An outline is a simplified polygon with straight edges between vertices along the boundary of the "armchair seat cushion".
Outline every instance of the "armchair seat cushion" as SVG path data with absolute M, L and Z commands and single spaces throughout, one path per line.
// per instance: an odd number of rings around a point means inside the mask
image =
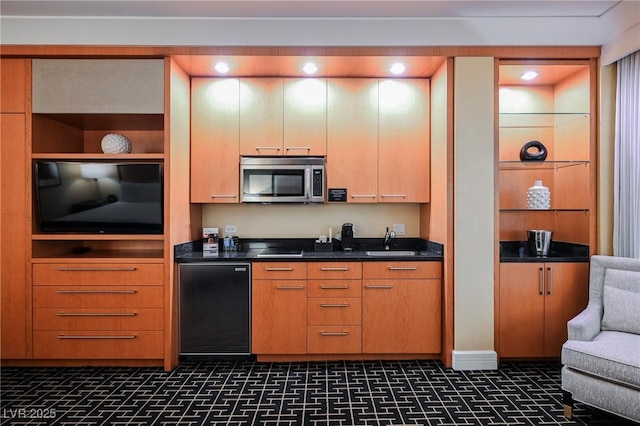
M 568 340 L 563 346 L 561 357 L 564 365 L 570 368 L 581 371 L 587 374 L 640 389 L 640 335 L 631 333 L 611 331 L 602 331 L 591 341 Z

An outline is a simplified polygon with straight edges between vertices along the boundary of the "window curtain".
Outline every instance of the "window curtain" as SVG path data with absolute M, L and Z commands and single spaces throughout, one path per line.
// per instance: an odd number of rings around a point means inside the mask
M 617 64 L 617 90 L 614 161 L 614 234 L 613 242 L 614 256 L 640 258 L 640 50 L 619 60 Z

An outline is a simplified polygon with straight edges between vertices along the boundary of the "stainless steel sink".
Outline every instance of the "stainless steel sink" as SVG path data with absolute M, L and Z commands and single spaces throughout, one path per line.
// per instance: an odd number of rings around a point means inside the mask
M 376 257 L 394 257 L 415 256 L 417 251 L 409 250 L 399 250 L 395 251 L 391 250 L 387 251 L 388 250 L 379 250 L 375 251 L 366 251 L 366 255 Z

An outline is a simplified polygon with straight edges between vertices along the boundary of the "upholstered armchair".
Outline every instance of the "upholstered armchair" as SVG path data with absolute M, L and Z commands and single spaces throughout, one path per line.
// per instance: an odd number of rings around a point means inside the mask
M 562 347 L 562 385 L 565 416 L 571 419 L 574 400 L 640 423 L 640 260 L 635 259 L 605 256 L 592 256 L 591 261 L 589 288 L 589 303 L 585 310 L 568 322 L 568 340 Z

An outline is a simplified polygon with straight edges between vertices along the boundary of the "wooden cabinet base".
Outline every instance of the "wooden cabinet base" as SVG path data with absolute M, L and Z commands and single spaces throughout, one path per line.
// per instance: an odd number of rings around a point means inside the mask
M 263 355 L 257 354 L 256 358 L 258 362 L 294 362 L 317 361 L 369 361 L 392 360 L 442 360 L 441 354 L 346 354 L 343 353 L 339 354 L 320 354 L 286 355 L 275 355 L 267 354 Z
M 10 359 L 6 360 L 1 360 L 0 367 L 19 367 L 23 368 L 30 367 L 83 367 L 87 366 L 106 367 L 164 367 L 164 359 L 159 359 L 155 360 L 151 359 L 133 359 L 129 360 L 117 359 L 57 359 L 19 360 Z

